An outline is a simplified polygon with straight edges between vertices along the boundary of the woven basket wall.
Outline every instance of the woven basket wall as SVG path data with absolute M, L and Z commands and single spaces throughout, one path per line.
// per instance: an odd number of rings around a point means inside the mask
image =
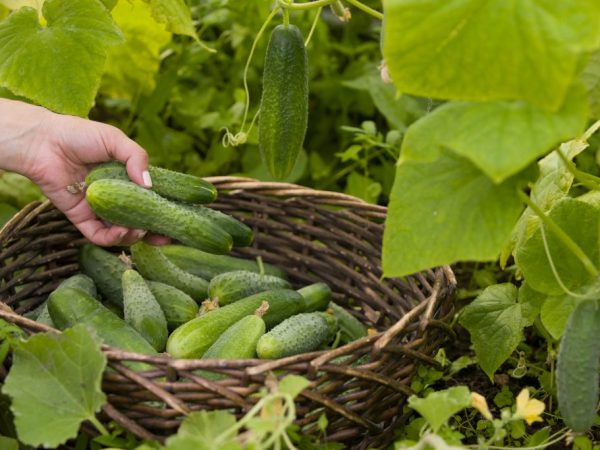
M 101 419 L 116 421 L 139 437 L 162 440 L 175 432 L 183 416 L 190 411 L 226 408 L 241 415 L 257 401 L 253 394 L 264 386 L 265 378 L 276 371 L 278 377 L 291 373 L 306 376 L 313 383 L 297 399 L 298 423 L 305 433 L 319 434 L 316 420 L 325 411 L 329 422 L 327 439 L 344 442 L 351 448 L 384 447 L 393 440 L 393 429 L 403 421 L 402 407 L 410 393 L 410 381 L 419 363 L 436 365 L 433 355 L 449 332 L 448 322 L 453 310 L 450 298 L 455 285 L 454 275 L 447 266 L 401 279 L 381 280 L 380 253 L 385 209 L 342 194 L 319 191 L 284 183 L 265 183 L 243 178 L 215 177 L 210 180 L 219 188 L 219 198 L 213 207 L 233 215 L 253 228 L 256 239 L 251 247 L 236 250 L 236 254 L 250 258 L 261 257 L 287 271 L 293 284 L 298 287 L 317 281 L 326 281 L 333 290 L 335 301 L 344 306 L 353 305 L 361 307 L 352 310 L 357 317 L 378 333 L 334 350 L 305 354 L 273 361 L 257 360 L 214 361 L 206 360 L 176 360 L 166 356 L 145 356 L 104 348 L 112 371 L 105 372 L 103 384 L 109 403 L 103 410 Z M 85 240 L 57 209 L 47 202 L 30 204 L 0 231 L 0 317 L 17 324 L 29 332 L 46 331 L 46 327 L 20 316 L 43 302 L 61 280 L 78 271 L 77 249 Z M 215 383 L 193 374 L 199 368 L 218 370 L 230 376 Z M 134 373 L 122 364 L 128 360 L 144 361 L 156 370 Z M 0 382 L 6 375 L 7 367 L 0 367 Z

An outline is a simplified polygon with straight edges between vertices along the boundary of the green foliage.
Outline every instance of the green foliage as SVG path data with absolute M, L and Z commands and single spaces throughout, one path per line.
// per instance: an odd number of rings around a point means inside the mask
M 157 22 L 166 24 L 167 30 L 177 34 L 183 34 L 197 39 L 197 38 L 191 15 L 190 10 L 184 0 L 143 0 L 150 3 L 153 16 Z
M 408 400 L 409 406 L 419 412 L 427 421 L 434 432 L 436 432 L 456 413 L 466 408 L 471 405 L 471 394 L 468 388 L 464 386 L 456 386 L 443 391 L 439 391 L 431 393 L 425 398 L 419 398 L 413 395 Z

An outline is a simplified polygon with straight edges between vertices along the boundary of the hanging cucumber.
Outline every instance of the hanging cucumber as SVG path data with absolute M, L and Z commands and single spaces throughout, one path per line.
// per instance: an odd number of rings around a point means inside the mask
M 308 111 L 308 62 L 303 36 L 296 26 L 288 24 L 276 26 L 271 35 L 266 52 L 263 76 L 263 87 L 258 124 L 259 128 L 259 147 L 263 161 L 272 175 L 279 179 L 285 178 L 292 170 L 303 143 L 307 127 Z

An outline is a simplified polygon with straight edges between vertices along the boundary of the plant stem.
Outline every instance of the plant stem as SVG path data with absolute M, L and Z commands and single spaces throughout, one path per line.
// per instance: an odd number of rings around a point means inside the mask
M 104 436 L 108 436 L 110 434 L 109 433 L 106 429 L 98 420 L 95 416 L 93 416 L 89 418 L 89 420 L 96 428 L 100 433 L 100 434 Z
M 556 149 L 557 153 L 569 172 L 582 184 L 589 189 L 594 190 L 600 189 L 600 178 L 590 174 L 581 171 L 576 168 L 575 164 L 566 157 L 560 149 Z
M 311 39 L 316 28 L 316 26 L 322 10 L 322 7 L 318 7 L 315 17 L 308 35 L 305 41 L 305 47 L 307 47 L 310 42 Z
M 383 20 L 384 15 L 380 12 L 373 9 L 357 0 L 344 0 L 348 3 L 352 5 L 366 13 L 374 17 L 379 20 Z
M 551 219 L 526 195 L 522 191 L 518 190 L 518 195 L 521 200 L 536 213 L 544 225 L 548 227 L 554 234 L 571 252 L 582 264 L 588 273 L 594 277 L 598 275 L 598 270 L 593 263 L 577 243 Z
M 279 0 L 279 6 L 285 9 L 298 10 L 306 10 L 323 7 L 333 3 L 336 0 L 317 0 L 309 2 L 303 3 L 289 3 L 283 0 Z

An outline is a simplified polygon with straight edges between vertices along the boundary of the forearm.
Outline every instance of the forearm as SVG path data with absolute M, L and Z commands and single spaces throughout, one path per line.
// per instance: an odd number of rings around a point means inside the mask
M 17 172 L 29 177 L 29 160 L 35 153 L 35 147 L 44 137 L 42 124 L 52 113 L 44 108 L 17 101 L 0 98 L 0 169 Z

